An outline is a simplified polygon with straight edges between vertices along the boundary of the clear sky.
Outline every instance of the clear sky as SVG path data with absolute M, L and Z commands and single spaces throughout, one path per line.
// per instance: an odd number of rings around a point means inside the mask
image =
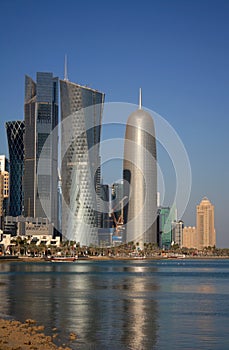
M 186 225 L 195 225 L 195 209 L 203 196 L 207 196 L 215 206 L 215 216 L 217 236 L 217 247 L 229 246 L 229 216 L 227 212 L 229 205 L 229 164 L 228 159 L 229 139 L 228 135 L 229 121 L 229 0 L 199 0 L 115 1 L 39 0 L 0 0 L 0 50 L 1 54 L 0 77 L 0 154 L 8 153 L 7 148 L 4 123 L 10 120 L 23 119 L 24 75 L 27 74 L 34 78 L 37 71 L 52 71 L 56 76 L 63 77 L 64 65 L 64 54 L 68 55 L 68 74 L 70 80 L 82 84 L 86 84 L 106 93 L 106 102 L 120 102 L 137 103 L 139 86 L 143 91 L 143 105 L 159 114 L 168 121 L 177 132 L 184 144 L 188 153 L 192 170 L 192 190 L 189 204 L 183 218 Z

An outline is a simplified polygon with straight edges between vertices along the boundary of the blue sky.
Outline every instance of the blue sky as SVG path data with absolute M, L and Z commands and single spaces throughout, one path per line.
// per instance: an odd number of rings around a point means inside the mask
M 63 77 L 65 52 L 68 56 L 68 74 L 71 81 L 88 85 L 106 93 L 106 102 L 137 103 L 139 86 L 143 91 L 143 105 L 159 114 L 168 121 L 182 139 L 188 153 L 192 170 L 192 190 L 189 204 L 183 218 L 186 225 L 195 225 L 195 208 L 203 196 L 207 196 L 215 206 L 215 215 L 218 247 L 229 246 L 229 221 L 227 212 L 229 205 L 229 165 L 228 158 L 229 140 L 228 136 L 229 120 L 229 1 L 217 0 L 168 1 L 164 0 L 135 2 L 131 1 L 76 1 L 72 0 L 54 1 L 0 0 L 0 50 L 1 54 L 0 77 L 0 154 L 7 153 L 7 149 L 4 122 L 10 120 L 23 119 L 24 75 L 28 74 L 34 78 L 37 71 L 52 71 L 56 76 Z M 126 122 L 125 116 L 122 123 Z

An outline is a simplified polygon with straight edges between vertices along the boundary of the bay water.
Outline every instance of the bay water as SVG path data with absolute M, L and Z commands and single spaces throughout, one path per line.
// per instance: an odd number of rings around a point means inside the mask
M 0 317 L 10 317 L 22 321 L 31 318 L 44 325 L 48 334 L 58 333 L 57 343 L 69 345 L 73 349 L 145 350 L 152 349 L 159 350 L 202 349 L 229 350 L 229 260 L 225 259 L 190 259 L 175 260 L 143 260 L 77 261 L 73 263 L 29 262 L 1 262 L 0 267 Z M 77 334 L 77 340 L 69 342 L 69 335 L 72 331 Z M 58 328 L 54 333 L 53 328 Z

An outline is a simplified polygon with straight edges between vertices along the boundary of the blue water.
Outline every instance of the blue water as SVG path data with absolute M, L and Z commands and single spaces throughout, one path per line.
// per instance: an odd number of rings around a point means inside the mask
M 0 314 L 23 321 L 28 318 L 36 319 L 39 324 L 44 324 L 49 334 L 57 333 L 51 330 L 56 327 L 58 335 L 57 342 L 65 343 L 75 349 L 129 349 L 134 350 L 145 349 L 168 350 L 200 349 L 229 350 L 228 330 L 229 324 L 229 260 L 202 260 L 142 261 L 78 261 L 74 263 L 37 263 L 5 262 L 0 264 Z M 77 333 L 77 340 L 69 343 L 69 332 Z

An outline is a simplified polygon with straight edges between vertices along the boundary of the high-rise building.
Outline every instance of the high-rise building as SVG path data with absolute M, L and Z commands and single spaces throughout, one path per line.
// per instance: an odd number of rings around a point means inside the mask
M 183 233 L 182 246 L 188 248 L 194 248 L 198 249 L 197 233 L 196 228 L 196 227 L 192 226 L 194 227 L 188 226 L 190 227 L 184 227 L 183 229 Z
M 3 216 L 8 215 L 9 211 L 9 185 L 10 187 L 9 180 L 9 162 L 5 155 L 0 155 L 0 170 L 1 174 L 3 177 L 3 182 L 2 187 L 3 185 L 2 191 L 3 189 L 2 196 L 3 194 L 2 209 L 2 214 Z
M 129 242 L 131 241 L 138 242 L 141 247 L 146 243 L 157 243 L 157 231 L 156 227 L 157 211 L 157 179 L 156 146 L 154 122 L 150 114 L 142 109 L 141 104 L 141 92 L 140 94 L 139 109 L 131 114 L 128 119 L 126 128 L 124 150 L 124 162 L 123 166 L 124 188 L 124 195 L 127 195 L 129 199 L 124 211 L 124 217 L 126 224 L 126 241 Z
M 9 205 L 9 216 L 18 216 L 22 214 L 23 204 L 23 192 L 22 185 L 24 165 L 24 129 L 25 129 L 23 121 L 10 121 L 5 124 L 6 128 L 8 143 L 9 154 L 10 168 L 10 182 Z
M 176 222 L 172 223 L 172 238 L 173 244 L 177 244 L 180 247 L 184 246 L 183 245 L 183 234 L 184 224 L 182 220 L 178 220 L 180 221 L 174 221 Z
M 60 80 L 61 112 L 61 153 L 62 203 L 62 235 L 83 245 L 98 244 L 98 229 L 100 216 L 97 211 L 97 194 L 100 198 L 100 155 L 99 157 L 102 114 L 104 98 L 104 94 L 96 90 L 65 80 Z
M 36 76 L 36 83 L 28 76 L 25 77 L 25 90 L 24 113 L 25 130 L 24 143 L 24 180 L 23 184 L 24 188 L 24 216 L 35 217 L 47 217 L 56 227 L 57 215 L 57 190 L 58 178 L 57 174 L 58 142 L 58 136 L 56 131 L 58 122 L 58 78 L 54 77 L 52 73 L 38 72 Z M 39 158 L 42 158 L 42 163 L 38 171 Z
M 112 184 L 111 193 L 111 208 L 115 215 L 117 222 L 123 214 L 123 207 L 125 204 L 124 189 L 124 185 L 123 181 L 122 181 Z M 123 218 L 122 219 L 123 221 Z
M 196 225 L 197 235 L 198 245 L 198 249 L 202 249 L 209 246 L 212 247 L 216 245 L 216 234 L 214 224 L 214 207 L 208 199 L 208 198 L 204 197 L 199 205 L 197 205 L 196 212 Z
M 159 207 L 158 210 L 158 236 L 159 246 L 162 248 L 168 249 L 170 248 L 173 241 L 174 229 L 177 218 L 176 217 L 176 210 L 174 206 L 171 207 L 173 208 L 167 207 Z
M 103 228 L 107 228 L 111 227 L 109 225 L 110 222 L 109 217 L 109 185 L 105 184 L 101 184 L 100 187 L 100 196 L 101 200 L 100 211 L 100 227 Z

